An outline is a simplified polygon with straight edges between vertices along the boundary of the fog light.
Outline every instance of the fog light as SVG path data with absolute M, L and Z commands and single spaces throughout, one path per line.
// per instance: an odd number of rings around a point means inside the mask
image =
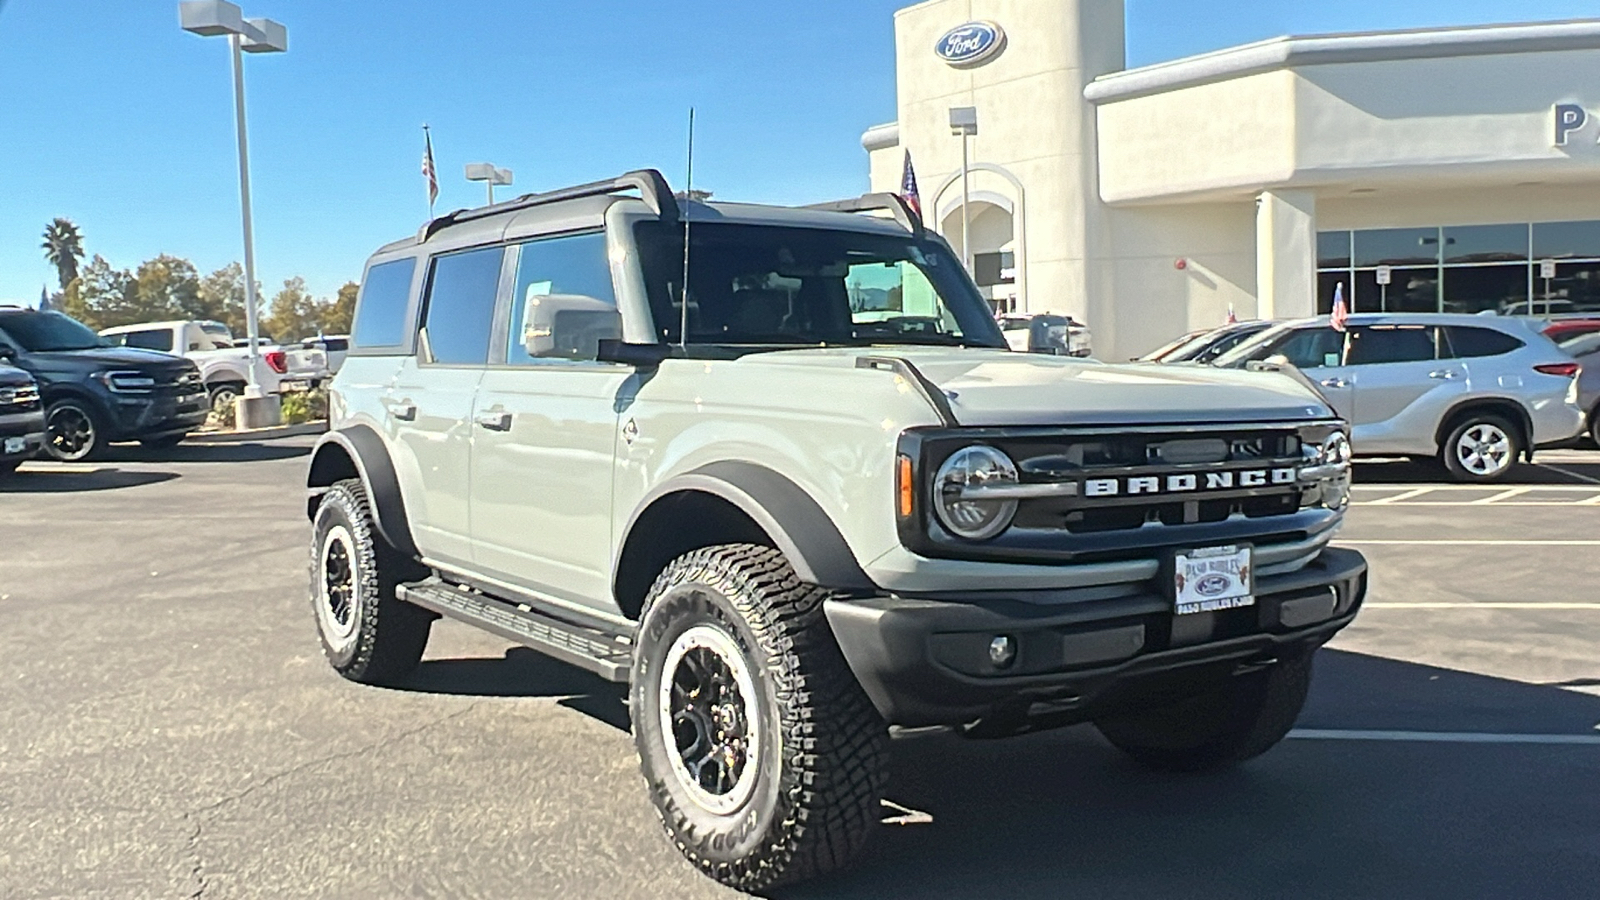
M 1002 635 L 993 637 L 989 646 L 989 657 L 993 665 L 997 668 L 1006 668 L 1014 661 L 1016 654 L 1016 648 L 1015 641 L 1009 636 Z

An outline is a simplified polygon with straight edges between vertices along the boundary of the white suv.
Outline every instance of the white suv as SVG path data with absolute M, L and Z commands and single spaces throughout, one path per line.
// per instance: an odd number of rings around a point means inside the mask
M 1504 477 L 1521 457 L 1531 460 L 1535 448 L 1570 441 L 1584 429 L 1584 414 L 1577 404 L 1579 366 L 1528 320 L 1465 315 L 1393 313 L 1349 315 L 1344 330 L 1335 330 L 1327 317 L 1289 322 L 1269 330 L 1216 359 L 1215 366 L 1241 368 L 1257 363 L 1289 364 L 1313 381 L 1330 404 L 1352 424 L 1352 444 L 1356 455 L 1438 457 L 1454 478 L 1466 482 L 1491 482 Z

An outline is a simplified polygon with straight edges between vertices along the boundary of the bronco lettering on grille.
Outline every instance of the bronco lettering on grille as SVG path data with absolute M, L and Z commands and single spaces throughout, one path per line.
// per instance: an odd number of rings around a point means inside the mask
M 1130 496 L 1169 493 L 1180 493 L 1260 487 L 1270 485 L 1292 485 L 1298 481 L 1298 470 L 1293 468 L 1241 470 L 1205 473 L 1203 487 L 1198 474 L 1169 475 L 1164 478 L 1153 476 L 1139 476 L 1119 478 L 1088 479 L 1083 482 L 1082 495 L 1088 497 Z

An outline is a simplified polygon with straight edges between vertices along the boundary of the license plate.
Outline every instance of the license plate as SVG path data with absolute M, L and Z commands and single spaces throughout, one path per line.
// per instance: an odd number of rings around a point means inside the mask
M 9 454 L 20 453 L 26 451 L 26 439 L 23 437 L 7 437 L 4 442 L 4 453 Z
M 1250 546 L 1224 546 L 1179 552 L 1176 556 L 1174 567 L 1175 591 L 1175 613 L 1181 615 L 1229 609 L 1254 605 L 1252 559 Z

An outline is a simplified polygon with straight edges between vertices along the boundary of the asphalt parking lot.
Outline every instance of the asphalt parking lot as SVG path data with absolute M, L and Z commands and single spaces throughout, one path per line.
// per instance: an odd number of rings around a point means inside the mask
M 403 691 L 367 688 L 339 680 L 321 659 L 304 595 L 306 525 L 299 482 L 311 437 L 254 444 L 188 445 L 160 453 L 129 447 L 90 467 L 30 463 L 0 491 L 0 895 L 7 898 L 258 897 L 733 897 L 692 870 L 662 838 L 636 770 L 621 689 L 448 621 L 437 624 L 424 667 Z M 1594 590 L 1600 534 L 1600 452 L 1559 451 L 1499 490 L 1441 487 L 1432 468 L 1404 463 L 1364 464 L 1343 542 L 1367 552 L 1374 569 L 1368 609 L 1321 655 L 1312 700 L 1293 738 L 1238 772 L 1202 777 L 1155 776 L 1133 768 L 1086 727 L 991 743 L 928 734 L 896 740 L 887 823 L 858 867 L 782 897 L 1006 897 L 1595 897 L 1600 862 L 1600 600 Z

